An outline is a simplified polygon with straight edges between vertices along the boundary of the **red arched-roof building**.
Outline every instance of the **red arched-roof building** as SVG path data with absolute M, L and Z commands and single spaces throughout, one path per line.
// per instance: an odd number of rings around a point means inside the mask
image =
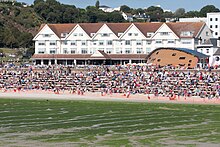
M 147 59 L 147 63 L 150 64 L 164 66 L 176 66 L 192 68 L 196 67 L 198 63 L 205 64 L 206 64 L 206 60 L 208 56 L 204 54 L 198 52 L 194 50 L 183 48 L 157 48 L 148 55 Z

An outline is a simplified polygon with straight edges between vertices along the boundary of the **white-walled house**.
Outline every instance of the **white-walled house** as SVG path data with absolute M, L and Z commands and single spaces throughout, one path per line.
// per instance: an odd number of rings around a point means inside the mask
M 32 58 L 36 64 L 66 64 L 70 65 L 75 64 L 123 64 L 135 62 L 136 63 L 146 61 L 147 54 L 157 48 L 163 47 L 186 48 L 196 50 L 198 45 L 203 41 L 208 40 L 212 35 L 211 31 L 204 22 L 189 22 L 163 23 L 159 22 L 155 23 L 146 22 L 148 23 L 90 23 L 68 24 L 43 24 L 35 37 L 34 36 L 35 46 L 35 53 Z
M 207 13 L 207 24 L 209 28 L 213 31 L 213 37 L 216 38 L 220 37 L 220 12 L 214 12 L 212 13 Z

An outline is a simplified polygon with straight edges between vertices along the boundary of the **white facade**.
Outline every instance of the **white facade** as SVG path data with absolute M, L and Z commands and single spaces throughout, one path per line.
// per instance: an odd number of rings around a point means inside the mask
M 196 17 L 192 18 L 179 18 L 179 22 L 205 22 L 206 23 L 207 22 L 207 18 L 205 17 Z
M 100 6 L 99 9 L 105 12 L 110 13 L 114 11 L 120 11 L 120 7 L 114 8 L 113 8 L 103 5 L 104 6 Z
M 213 31 L 213 37 L 216 38 L 220 37 L 220 12 L 216 12 L 214 13 L 207 13 L 207 24 L 209 28 Z
M 164 23 L 154 31 L 153 28 L 155 23 L 146 23 L 146 25 L 149 25 L 149 31 L 145 32 L 140 30 L 134 23 L 129 23 L 128 27 L 121 32 L 120 28 L 120 24 L 116 24 L 114 28 L 109 27 L 108 24 L 103 23 L 103 25 L 95 32 L 89 34 L 78 24 L 73 27 L 70 32 L 58 32 L 62 34 L 57 34 L 56 30 L 61 30 L 58 27 L 55 29 L 46 24 L 43 27 L 34 38 L 35 44 L 35 54 L 94 54 L 97 50 L 101 50 L 108 54 L 146 54 L 152 51 L 157 48 L 162 47 L 186 48 L 194 50 L 199 43 L 198 38 L 205 40 L 213 36 L 212 35 L 210 29 L 203 23 L 199 23 L 199 27 L 197 33 L 194 26 L 198 26 L 198 23 L 192 27 L 185 27 L 180 23 L 176 23 L 167 24 L 169 23 Z M 174 29 L 176 25 L 179 25 L 185 29 L 178 30 Z M 61 27 L 63 30 L 63 26 L 58 26 Z

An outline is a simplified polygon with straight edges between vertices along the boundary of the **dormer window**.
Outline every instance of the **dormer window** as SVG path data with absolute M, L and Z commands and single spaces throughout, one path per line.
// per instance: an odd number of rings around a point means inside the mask
M 162 36 L 166 36 L 169 35 L 169 32 L 160 32 L 161 37 Z
M 94 33 L 89 34 L 91 35 L 92 38 L 95 34 L 96 33 Z
M 50 34 L 43 34 L 43 37 L 50 37 Z
M 118 36 L 120 36 L 124 33 L 118 33 Z
M 68 34 L 69 33 L 61 33 L 61 38 L 65 38 Z
M 149 32 L 148 31 L 147 36 L 151 37 L 154 33 L 153 32 Z
M 111 36 L 107 33 L 102 33 L 101 35 L 102 37 L 106 37 Z
M 193 36 L 193 33 L 195 32 L 187 31 L 183 31 L 182 33 L 181 31 L 181 36 L 186 37 Z

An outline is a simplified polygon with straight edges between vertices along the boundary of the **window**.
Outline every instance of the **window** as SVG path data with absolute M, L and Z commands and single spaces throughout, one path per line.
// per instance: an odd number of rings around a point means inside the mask
M 107 33 L 102 33 L 101 35 L 102 37 L 106 37 L 111 36 Z
M 82 54 L 87 54 L 87 49 L 82 48 L 84 49 L 82 49 Z
M 75 48 L 71 48 L 71 54 L 75 54 L 76 53 L 76 49 Z
M 179 57 L 179 60 L 185 60 L 186 57 Z
M 131 48 L 125 48 L 125 52 L 126 54 L 130 54 L 131 52 Z
M 146 43 L 148 45 L 152 44 L 151 43 L 151 40 L 147 40 Z
M 67 45 L 67 41 L 62 41 L 63 46 L 64 45 Z
M 138 36 L 138 33 L 134 33 L 134 36 Z
M 38 54 L 44 54 L 46 52 L 44 51 L 38 51 Z
M 206 53 L 209 53 L 209 49 L 206 49 Z
M 218 18 L 215 18 L 215 21 L 218 21 Z
M 39 48 L 38 51 L 39 54 L 44 54 L 46 49 L 44 48 Z
M 172 56 L 176 56 L 176 53 L 173 53 Z
M 89 34 L 91 35 L 92 38 L 95 34 L 96 33 L 94 33 Z
M 138 40 L 137 39 L 136 45 L 142 45 L 142 41 Z
M 55 41 L 51 41 L 50 44 L 51 46 L 56 45 L 56 42 Z
M 91 54 L 94 54 L 96 50 L 96 48 L 91 48 L 90 51 Z
M 212 18 L 210 18 L 210 21 L 212 21 Z
M 137 48 L 136 51 L 137 49 L 137 54 L 139 54 L 143 53 L 143 49 L 141 48 Z
M 97 41 L 96 43 L 97 40 L 93 40 L 92 42 L 91 40 L 91 45 L 97 45 Z
M 83 33 L 79 33 L 79 36 L 83 36 Z
M 54 49 L 50 49 L 50 54 L 55 54 L 56 52 Z
M 210 28 L 212 28 L 212 25 L 210 25 Z
M 71 41 L 71 45 L 74 46 L 76 45 L 76 41 Z
M 168 44 L 174 44 L 176 42 L 173 40 L 168 40 Z
M 111 48 L 107 48 L 106 51 L 107 54 L 111 54 L 113 49 Z
M 68 34 L 69 33 L 61 33 L 61 38 L 65 38 Z
M 215 32 L 215 35 L 218 35 L 218 32 Z
M 123 33 L 118 33 L 118 37 L 119 36 L 123 35 Z
M 162 40 L 156 40 L 156 42 L 154 43 L 158 44 L 162 44 Z
M 151 52 L 151 48 L 146 48 L 146 53 L 150 53 Z
M 107 43 L 107 45 L 112 45 L 112 40 L 108 40 Z
M 151 36 L 155 33 L 152 32 L 148 32 L 147 35 L 148 36 L 150 37 Z
M 128 36 L 132 36 L 132 33 L 128 33 Z
M 81 44 L 83 46 L 87 45 L 86 44 L 86 41 L 82 41 Z
M 209 36 L 209 32 L 206 32 L 206 36 Z
M 181 43 L 184 44 L 191 44 L 191 40 L 181 40 Z
M 104 45 L 104 41 L 99 41 L 99 45 Z
M 184 31 L 182 32 L 181 32 L 180 36 L 193 36 L 193 33 L 195 32 L 188 31 Z
M 40 46 L 45 45 L 45 42 L 39 42 L 38 45 Z
M 43 34 L 43 37 L 50 37 L 50 35 L 48 34 Z
M 123 53 L 121 48 L 116 48 L 116 54 L 118 54 Z
M 218 28 L 218 25 L 215 25 L 215 28 Z
M 63 51 L 64 54 L 67 54 L 68 53 L 67 48 L 64 48 Z
M 125 45 L 131 45 L 131 41 L 130 40 L 126 40 L 125 43 Z
M 161 37 L 162 36 L 166 36 L 169 35 L 169 32 L 160 32 Z
M 73 33 L 73 36 L 77 36 L 77 33 Z

